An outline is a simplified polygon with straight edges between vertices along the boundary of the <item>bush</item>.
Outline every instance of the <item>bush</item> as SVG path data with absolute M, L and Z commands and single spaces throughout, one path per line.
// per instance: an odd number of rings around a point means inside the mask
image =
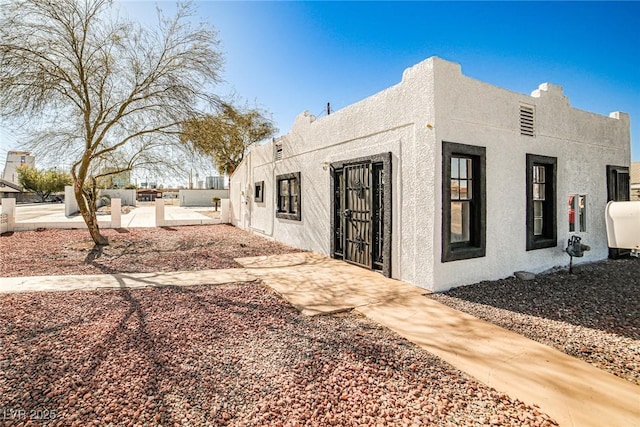
M 111 196 L 109 195 L 101 195 L 99 199 L 97 204 L 98 208 L 105 206 L 110 206 L 111 204 Z

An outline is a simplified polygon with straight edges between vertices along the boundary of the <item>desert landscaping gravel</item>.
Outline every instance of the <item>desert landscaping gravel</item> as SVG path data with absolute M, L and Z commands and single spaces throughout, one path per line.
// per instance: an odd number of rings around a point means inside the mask
M 94 244 L 86 230 L 71 230 L 49 229 L 0 235 L 0 277 L 23 276 L 143 272 L 215 269 L 241 267 L 232 259 L 242 257 L 298 252 L 299 250 L 246 232 L 228 225 L 167 227 L 157 228 L 106 229 L 101 231 L 109 240 L 110 244 L 97 253 L 93 250 Z
M 375 323 L 353 313 L 309 318 L 300 314 L 285 301 L 258 282 L 217 286 L 171 287 L 147 289 L 0 294 L 0 425 L 116 425 L 219 425 L 248 426 L 340 425 L 529 426 L 556 425 L 547 415 L 486 386 Z M 640 385 L 640 259 L 627 259 L 579 265 L 572 276 L 562 269 L 525 282 L 514 277 L 462 287 L 429 297 L 563 351 Z M 118 230 L 103 230 L 112 244 L 96 252 L 86 230 L 44 230 L 0 235 L 0 277 L 19 276 L 191 270 L 240 267 L 233 258 L 294 252 L 294 249 L 226 225 Z
M 259 283 L 172 288 L 3 294 L 0 298 L 0 421 L 3 425 L 102 426 L 148 425 L 319 426 L 400 426 L 404 425 L 469 426 L 493 425 L 544 426 L 556 424 L 547 416 L 480 383 L 391 332 L 366 319 L 351 313 L 339 316 L 306 317 Z
M 550 346 L 592 364 L 601 369 L 640 385 L 640 258 L 617 259 L 574 266 L 573 275 L 564 269 L 538 276 L 532 281 L 519 280 L 514 277 L 460 287 L 441 294 L 433 294 L 429 297 L 452 307 Z

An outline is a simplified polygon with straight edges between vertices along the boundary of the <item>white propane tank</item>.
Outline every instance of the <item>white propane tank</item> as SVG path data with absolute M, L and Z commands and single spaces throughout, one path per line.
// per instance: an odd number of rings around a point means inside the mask
M 606 225 L 608 244 L 609 248 L 631 249 L 635 252 L 640 251 L 640 201 L 624 201 L 616 202 L 612 201 L 607 204 L 605 212 Z

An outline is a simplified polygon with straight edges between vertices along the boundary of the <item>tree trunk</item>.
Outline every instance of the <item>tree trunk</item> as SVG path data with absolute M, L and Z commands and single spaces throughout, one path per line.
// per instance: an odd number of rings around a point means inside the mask
M 80 212 L 88 228 L 88 230 L 96 246 L 106 246 L 109 244 L 107 238 L 100 233 L 96 212 L 97 212 L 95 201 L 88 197 L 83 191 L 82 184 L 77 180 L 74 185 L 74 192 Z

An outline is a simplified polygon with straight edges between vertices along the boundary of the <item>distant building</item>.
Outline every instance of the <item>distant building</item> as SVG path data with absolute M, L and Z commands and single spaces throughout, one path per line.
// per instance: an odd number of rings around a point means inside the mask
M 169 188 L 163 190 L 162 197 L 164 199 L 178 199 L 179 195 L 179 189 L 175 188 Z
M 208 189 L 224 189 L 225 187 L 225 183 L 224 176 L 207 176 L 206 179 L 205 184 L 205 188 Z
M 630 192 L 631 200 L 640 200 L 640 162 L 632 162 L 630 168 Z
M 155 201 L 157 197 L 159 199 L 163 198 L 163 193 L 164 192 L 153 189 L 146 189 L 140 190 L 141 189 L 137 190 L 137 200 L 141 202 L 146 202 Z
M 22 189 L 19 185 L 9 181 L 0 178 L 0 198 L 16 198 L 17 194 L 21 193 Z
M 18 184 L 19 183 L 17 169 L 20 166 L 25 164 L 32 167 L 35 167 L 35 156 L 32 156 L 30 152 L 24 151 L 8 151 L 5 166 L 2 177 L 6 181 Z

